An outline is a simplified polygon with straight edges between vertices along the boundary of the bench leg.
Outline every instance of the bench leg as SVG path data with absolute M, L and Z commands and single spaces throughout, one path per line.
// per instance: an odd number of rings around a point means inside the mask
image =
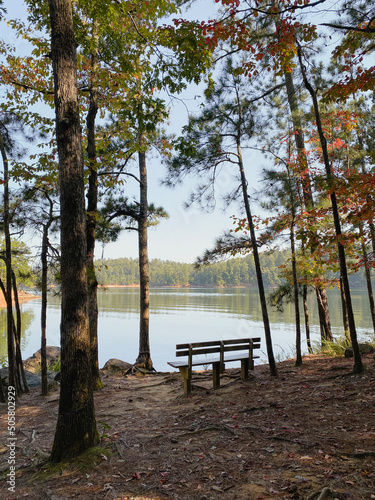
M 213 363 L 213 388 L 215 389 L 220 387 L 220 374 L 221 366 L 220 362 L 216 363 Z
M 247 380 L 249 376 L 249 359 L 244 359 L 242 360 L 241 361 L 241 379 L 243 380 Z
M 182 367 L 179 369 L 184 381 L 184 394 L 187 395 L 191 394 L 191 386 L 192 370 L 187 367 Z

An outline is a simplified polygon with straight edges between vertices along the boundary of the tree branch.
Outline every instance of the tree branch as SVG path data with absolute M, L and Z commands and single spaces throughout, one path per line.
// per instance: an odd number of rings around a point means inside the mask
M 358 28 L 360 27 L 342 25 L 331 23 L 323 23 L 320 25 L 330 27 L 336 29 L 350 31 L 354 31 L 368 33 L 375 33 L 375 27 L 373 28 L 372 29 L 371 25 L 375 19 L 375 17 L 373 17 L 368 23 L 366 27 L 364 28 Z
M 12 84 L 20 87 L 25 89 L 26 90 L 31 90 L 42 93 L 48 95 L 54 95 L 54 91 L 50 91 L 36 88 L 16 81 L 11 81 Z
M 113 171 L 109 172 L 108 171 L 106 172 L 98 172 L 98 176 L 113 175 L 117 176 L 124 175 L 134 178 L 139 184 L 141 182 L 139 178 L 133 174 L 128 172 L 123 172 L 121 171 L 117 172 Z

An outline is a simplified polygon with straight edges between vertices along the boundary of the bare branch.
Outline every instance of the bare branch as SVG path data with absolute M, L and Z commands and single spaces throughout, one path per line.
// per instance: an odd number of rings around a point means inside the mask
M 361 28 L 354 26 L 341 25 L 332 23 L 323 23 L 320 25 L 330 27 L 335 29 L 349 31 L 354 31 L 368 33 L 375 33 L 375 27 L 371 27 L 371 24 L 374 22 L 375 18 L 374 16 L 367 24 L 366 28 Z
M 16 81 L 11 81 L 12 84 L 19 87 L 23 88 L 26 90 L 31 90 L 42 93 L 43 94 L 50 95 L 54 95 L 54 91 L 45 90 L 36 88 Z

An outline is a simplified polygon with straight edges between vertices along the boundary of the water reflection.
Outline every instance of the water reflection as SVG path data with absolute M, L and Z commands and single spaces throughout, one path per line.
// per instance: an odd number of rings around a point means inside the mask
M 4 309 L 0 309 L 0 366 L 3 366 L 7 364 L 7 315 L 5 307 Z M 21 350 L 24 351 L 27 347 L 32 332 L 30 328 L 31 325 L 34 320 L 34 315 L 33 311 L 28 311 L 26 312 L 21 312 Z
M 153 288 L 150 295 L 151 316 L 150 321 L 150 337 L 152 358 L 156 369 L 162 371 L 171 369 L 166 363 L 174 358 L 175 344 L 213 339 L 236 338 L 251 336 L 260 336 L 265 347 L 261 310 L 257 291 L 245 289 Z M 101 367 L 109 358 L 115 357 L 133 363 L 138 353 L 138 340 L 139 288 L 110 288 L 99 290 L 98 298 L 99 308 L 99 362 Z M 295 340 L 294 309 L 293 304 L 286 304 L 283 314 L 270 307 L 269 314 L 276 358 L 281 358 L 292 353 Z M 24 322 L 23 333 L 23 357 L 27 357 L 40 348 L 40 298 L 22 305 Z M 367 331 L 372 332 L 372 327 L 366 291 L 353 291 L 352 297 L 358 334 L 362 335 Z M 60 313 L 60 298 L 50 295 L 48 304 L 47 325 L 47 344 L 52 345 L 59 345 Z M 342 335 L 342 319 L 340 294 L 334 290 L 328 292 L 328 296 L 333 332 Z M 313 340 L 318 341 L 320 335 L 315 297 L 312 293 L 309 297 L 310 322 Z M 6 332 L 5 311 L 0 311 L 1 338 L 0 355 L 6 355 L 5 330 Z M 265 348 L 261 357 L 262 361 L 266 360 Z M 302 348 L 307 351 L 305 341 Z
M 179 312 L 203 311 L 213 313 L 245 317 L 254 321 L 262 321 L 262 317 L 258 293 L 255 289 L 207 289 L 195 288 L 177 289 L 155 288 L 151 290 L 150 303 L 152 314 Z M 99 308 L 102 313 L 113 312 L 132 314 L 139 314 L 139 290 L 135 288 L 111 288 L 99 291 Z M 352 291 L 353 308 L 355 312 L 356 327 L 371 329 L 370 314 L 366 291 Z M 332 326 L 336 329 L 341 329 L 342 319 L 341 299 L 337 290 L 329 290 L 328 296 Z M 294 323 L 294 304 L 286 304 L 282 314 L 274 308 L 269 307 L 269 315 L 271 323 Z M 318 324 L 318 312 L 314 294 L 310 294 L 308 300 L 311 325 Z

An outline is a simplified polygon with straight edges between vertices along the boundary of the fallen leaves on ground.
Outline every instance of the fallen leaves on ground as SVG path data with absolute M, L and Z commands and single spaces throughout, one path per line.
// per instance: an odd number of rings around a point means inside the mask
M 316 355 L 305 358 L 303 366 L 296 369 L 292 360 L 279 363 L 279 378 L 271 378 L 265 365 L 256 367 L 253 378 L 245 382 L 240 381 L 239 370 L 228 370 L 222 377 L 222 388 L 211 390 L 212 372 L 202 372 L 193 376 L 193 394 L 185 398 L 179 375 L 165 373 L 148 376 L 106 377 L 104 389 L 95 395 L 97 419 L 103 432 L 102 445 L 108 451 L 100 453 L 97 461 L 82 471 L 68 463 L 56 476 L 43 478 L 43 472 L 30 482 L 51 448 L 56 424 L 58 400 L 56 393 L 43 399 L 36 391 L 21 397 L 17 404 L 17 498 L 65 500 L 70 498 L 158 500 L 169 499 L 207 500 L 296 499 L 318 498 L 321 492 L 327 492 L 327 498 L 360 500 L 374 498 L 375 488 L 375 375 L 374 362 L 371 357 L 363 358 L 368 369 L 363 376 L 352 376 L 352 360 L 326 358 Z M 6 467 L 6 408 L 1 407 L 0 453 L 3 475 Z M 4 480 L 0 492 L 1 498 L 11 498 Z

